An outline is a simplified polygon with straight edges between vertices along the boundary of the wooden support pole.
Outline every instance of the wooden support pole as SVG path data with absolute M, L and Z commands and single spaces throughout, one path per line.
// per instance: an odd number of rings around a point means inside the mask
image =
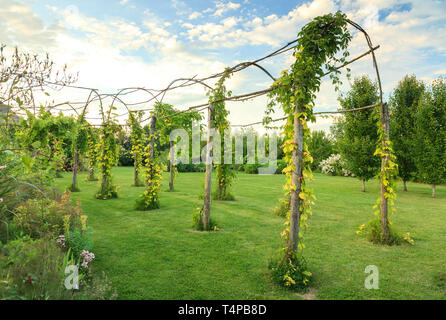
M 383 237 L 383 241 L 386 242 L 389 240 L 388 209 L 388 200 L 385 195 L 387 192 L 387 188 L 381 180 L 380 185 L 380 203 L 381 225 L 381 229 Z M 387 103 L 380 103 L 381 123 L 384 136 L 382 143 L 382 149 L 386 148 L 386 143 L 389 139 L 389 112 Z M 389 157 L 388 155 L 383 155 L 381 161 L 381 171 L 383 174 L 388 165 Z
M 139 186 L 140 182 L 139 184 L 139 170 L 137 160 L 138 155 L 135 154 L 134 157 L 134 186 Z
M 173 191 L 174 189 L 174 167 L 173 163 L 174 159 L 174 154 L 173 141 L 170 141 L 170 176 L 170 180 L 169 185 L 170 191 Z
M 208 110 L 208 129 L 207 136 L 206 159 L 206 174 L 205 181 L 204 200 L 202 221 L 204 230 L 209 230 L 210 213 L 211 193 L 212 168 L 212 162 L 211 151 L 213 148 L 213 142 L 211 138 L 211 129 L 213 128 L 214 114 L 214 109 L 211 103 Z
M 155 115 L 153 114 L 151 118 L 150 131 L 149 151 L 149 154 L 151 161 L 150 165 L 149 163 L 150 169 L 150 173 L 152 176 L 153 172 L 154 160 L 155 150 L 154 152 L 155 144 L 155 136 L 156 122 L 157 120 Z M 152 181 L 147 186 L 149 191 L 151 189 L 151 185 Z M 153 176 L 149 177 L 150 181 L 154 180 L 153 179 Z
M 77 180 L 78 162 L 79 162 L 78 159 L 79 155 L 77 149 L 77 147 L 74 152 L 73 159 L 73 171 L 72 184 L 71 191 L 73 192 L 77 191 Z
M 302 105 L 296 105 L 296 109 L 294 115 L 294 130 L 293 143 L 295 147 L 292 154 L 292 160 L 294 168 L 292 175 L 292 184 L 290 192 L 290 223 L 289 238 L 288 253 L 297 251 L 299 239 L 300 219 L 300 208 L 301 200 L 299 196 L 302 188 L 303 172 L 303 138 L 304 130 L 302 120 L 297 116 L 304 111 Z

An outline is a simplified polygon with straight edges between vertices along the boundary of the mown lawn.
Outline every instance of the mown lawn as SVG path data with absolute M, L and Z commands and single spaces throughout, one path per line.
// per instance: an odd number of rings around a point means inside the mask
M 196 232 L 191 229 L 192 209 L 203 201 L 197 198 L 203 189 L 204 175 L 200 173 L 180 173 L 176 179 L 176 192 L 168 192 L 168 173 L 164 174 L 161 196 L 161 210 L 142 212 L 133 210 L 134 200 L 144 189 L 131 187 L 133 176 L 132 167 L 114 169 L 115 181 L 120 187 L 118 199 L 104 201 L 93 199 L 98 187 L 98 182 L 83 182 L 85 175 L 81 175 L 80 193 L 73 193 L 73 199 L 81 199 L 83 211 L 88 215 L 96 258 L 94 265 L 97 271 L 105 271 L 117 289 L 120 299 L 303 299 L 300 295 L 276 285 L 270 279 L 267 267 L 270 258 L 281 244 L 280 234 L 285 220 L 270 212 L 282 194 L 283 175 L 266 176 L 239 174 L 234 187 L 237 200 L 232 202 L 212 202 L 212 215 L 221 229 L 217 232 Z M 393 219 L 394 225 L 402 232 L 410 232 L 416 242 L 414 246 L 407 245 L 388 247 L 374 245 L 354 233 L 359 226 L 373 217 L 372 208 L 378 196 L 378 186 L 375 181 L 367 183 L 367 192 L 362 194 L 360 182 L 356 179 L 316 174 L 312 184 L 317 198 L 313 215 L 305 234 L 305 255 L 314 278 L 310 292 L 306 297 L 320 299 L 446 299 L 446 187 L 437 187 L 437 199 L 432 199 L 430 185 L 408 184 L 409 192 L 403 193 L 400 185 L 396 204 L 397 211 Z M 380 273 L 379 290 L 367 290 L 364 286 L 365 275 L 364 270 L 367 265 L 377 265 Z M 69 184 L 71 174 L 67 174 L 56 182 L 61 190 Z

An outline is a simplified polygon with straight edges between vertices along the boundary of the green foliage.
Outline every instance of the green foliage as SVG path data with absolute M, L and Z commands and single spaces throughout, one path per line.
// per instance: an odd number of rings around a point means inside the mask
M 288 213 L 289 215 L 290 209 L 290 198 L 288 194 L 288 197 L 279 199 L 279 204 L 275 207 L 273 209 L 273 213 L 281 217 L 287 218 Z
M 379 122 L 377 117 L 379 113 L 377 108 L 345 113 L 343 118 L 335 125 L 339 128 L 336 130 L 338 146 L 343 159 L 347 162 L 347 169 L 353 173 L 358 179 L 367 181 L 374 177 L 378 173 L 380 165 L 380 158 L 374 154 L 378 140 L 377 126 Z M 345 95 L 338 98 L 343 109 L 348 110 L 372 105 L 377 103 L 379 97 L 377 84 L 373 82 L 365 75 L 354 80 L 351 90 Z
M 277 282 L 288 288 L 296 290 L 301 290 L 309 286 L 312 274 L 308 269 L 306 261 L 304 257 L 298 257 L 296 253 L 292 252 L 290 253 L 281 254 L 276 258 L 270 260 L 269 266 L 273 279 Z
M 208 228 L 209 229 L 205 230 L 202 219 L 203 215 L 203 210 L 201 207 L 197 207 L 192 216 L 192 226 L 195 230 L 202 231 L 218 231 L 218 228 L 213 218 L 211 217 L 209 221 Z
M 111 117 L 112 110 L 116 110 L 116 107 L 110 106 L 109 110 L 103 116 L 104 120 L 100 134 L 98 147 L 100 155 L 99 158 L 99 167 L 101 171 L 101 182 L 100 189 L 96 194 L 96 199 L 106 200 L 118 197 L 117 186 L 113 183 L 112 168 L 117 162 L 119 147 L 117 143 L 116 135 L 120 129 L 115 121 Z
M 70 193 L 68 191 L 57 200 L 45 198 L 30 199 L 15 209 L 15 214 L 11 222 L 11 227 L 20 234 L 24 234 L 32 238 L 42 238 L 48 235 L 54 238 L 62 234 L 66 234 L 71 231 L 78 230 L 85 230 L 87 217 L 82 212 L 79 205 L 73 206 L 71 202 Z
M 415 75 L 410 76 L 406 75 L 398 84 L 391 96 L 389 102 L 390 111 L 391 115 L 390 120 L 390 137 L 393 142 L 393 146 L 396 157 L 399 170 L 399 175 L 404 181 L 408 181 L 413 178 L 417 171 L 415 159 L 416 151 L 416 117 L 418 106 L 425 90 L 424 82 L 416 80 Z
M 313 161 L 310 166 L 312 170 L 318 169 L 321 161 L 327 158 L 333 153 L 334 149 L 334 143 L 328 135 L 323 131 L 319 131 L 315 130 L 310 133 L 312 134 L 307 137 L 307 143 L 309 151 L 313 158 Z
M 446 81 L 441 78 L 434 81 L 431 87 L 427 90 L 423 96 L 419 106 L 415 121 L 416 125 L 416 164 L 418 171 L 418 180 L 425 183 L 434 184 L 440 184 L 446 182 Z
M 85 232 L 82 232 L 81 229 L 75 229 L 67 233 L 66 241 L 65 243 L 66 247 L 70 248 L 73 255 L 76 259 L 79 259 L 80 255 L 81 254 L 83 250 L 90 251 L 92 248 L 92 244 L 91 240 L 87 237 L 86 238 Z
M 88 146 L 86 154 L 88 159 L 88 171 L 89 171 L 87 176 L 86 181 L 98 181 L 97 177 L 95 175 L 95 169 L 97 165 L 99 154 L 99 144 L 98 146 L 99 138 L 99 130 L 89 125 L 88 130 L 88 138 L 87 140 Z
M 225 131 L 230 128 L 230 124 L 227 118 L 229 112 L 225 107 L 225 103 L 224 99 L 231 96 L 232 92 L 227 90 L 224 83 L 231 75 L 227 69 L 216 84 L 214 89 L 209 91 L 207 94 L 209 97 L 209 102 L 212 106 L 213 112 L 212 126 L 217 130 L 221 138 L 221 150 L 225 150 Z M 214 166 L 216 166 L 217 182 L 217 188 L 213 194 L 213 198 L 217 200 L 235 200 L 235 196 L 231 193 L 230 188 L 236 176 L 236 172 L 232 169 L 230 164 L 225 164 L 224 157 L 225 152 L 221 152 L 219 163 Z M 232 146 L 232 140 L 231 142 L 231 148 Z
M 18 125 L 15 129 L 14 137 L 11 143 L 10 147 L 16 148 L 22 159 L 24 173 L 37 184 L 49 186 L 55 178 L 57 172 L 62 170 L 65 162 L 66 156 L 64 146 L 65 140 L 71 140 L 75 124 L 74 119 L 62 115 L 54 116 L 49 112 L 41 108 L 37 116 L 27 111 L 26 119 L 20 119 Z
M 412 245 L 414 244 L 414 240 L 411 238 L 410 233 L 405 233 L 407 234 L 402 235 L 394 228 L 392 224 L 389 224 L 389 236 L 386 240 L 383 236 L 381 228 L 381 220 L 377 217 L 366 224 L 361 225 L 359 229 L 356 233 L 359 234 L 365 234 L 367 240 L 371 242 L 376 244 L 395 245 L 401 245 L 404 241 Z
M 295 192 L 298 188 L 292 181 L 292 176 L 295 169 L 293 162 L 293 152 L 298 147 L 294 141 L 294 121 L 300 121 L 304 129 L 304 143 L 302 147 L 303 153 L 303 168 L 301 184 L 301 189 L 297 192 L 300 200 L 299 213 L 300 227 L 305 229 L 307 220 L 312 212 L 310 207 L 313 202 L 314 196 L 307 185 L 307 181 L 312 179 L 312 175 L 310 165 L 313 161 L 307 143 L 310 132 L 307 125 L 307 121 L 314 121 L 315 117 L 313 113 L 314 102 L 321 85 L 321 77 L 326 71 L 330 72 L 330 77 L 337 90 L 340 83 L 339 76 L 340 72 L 335 64 L 344 64 L 349 54 L 347 48 L 352 37 L 347 28 L 346 16 L 339 11 L 335 13 L 317 17 L 303 27 L 298 35 L 299 46 L 295 49 L 293 54 L 295 61 L 288 70 L 283 71 L 280 78 L 275 81 L 270 95 L 271 101 L 268 107 L 267 115 L 273 114 L 275 105 L 279 104 L 288 118 L 283 131 L 284 137 L 283 150 L 285 155 L 284 159 L 288 165 L 283 171 L 288 179 L 285 186 L 286 194 L 284 198 L 288 198 L 291 191 Z M 287 283 L 293 285 L 301 282 L 299 278 L 301 253 L 303 247 L 301 231 L 297 240 L 298 253 L 288 249 L 296 244 L 286 244 L 284 265 L 286 269 Z M 289 218 L 286 224 L 286 229 L 281 233 L 285 242 L 289 242 Z M 298 277 L 294 280 L 292 276 Z
M 144 176 L 146 184 L 146 189 L 142 195 L 137 199 L 135 208 L 138 210 L 149 210 L 158 209 L 160 206 L 158 193 L 160 189 L 163 163 L 160 155 L 161 151 L 169 147 L 170 143 L 169 135 L 171 131 L 177 128 L 185 128 L 190 131 L 192 127 L 192 121 L 201 119 L 200 113 L 195 112 L 177 114 L 179 110 L 175 110 L 172 105 L 166 104 L 156 103 L 152 114 L 156 120 L 154 133 L 148 132 L 146 135 L 146 141 L 143 156 L 145 164 L 144 171 Z M 153 150 L 150 149 L 153 144 Z
M 143 184 L 140 178 L 140 174 L 142 169 L 143 163 L 143 149 L 144 131 L 140 123 L 142 119 L 143 113 L 141 112 L 135 112 L 137 113 L 130 112 L 129 115 L 128 123 L 130 126 L 131 134 L 130 132 L 131 137 L 130 141 L 131 145 L 131 153 L 133 157 L 134 167 L 135 172 L 134 173 L 135 176 L 134 181 L 134 186 L 142 186 Z
M 6 279 L 0 282 L 0 299 L 36 299 L 40 300 L 59 299 L 67 299 L 71 298 L 71 292 L 63 287 L 63 283 L 65 278 L 63 262 L 65 258 L 65 253 L 58 247 L 53 239 L 46 238 L 34 240 L 26 237 L 9 242 L 9 243 L 2 248 L 0 255 L 0 279 Z

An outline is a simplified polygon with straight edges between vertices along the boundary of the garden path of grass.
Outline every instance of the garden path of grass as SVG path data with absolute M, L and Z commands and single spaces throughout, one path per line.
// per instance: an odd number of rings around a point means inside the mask
M 94 264 L 96 270 L 104 271 L 117 289 L 120 299 L 302 299 L 298 294 L 277 285 L 270 280 L 267 266 L 270 258 L 280 246 L 284 220 L 270 212 L 282 194 L 283 175 L 268 176 L 239 174 L 234 186 L 236 201 L 229 202 L 213 201 L 212 216 L 222 230 L 217 232 L 196 232 L 191 229 L 191 217 L 193 209 L 202 203 L 197 197 L 203 188 L 204 178 L 203 173 L 180 173 L 176 180 L 176 192 L 168 192 L 168 173 L 163 174 L 160 210 L 142 212 L 133 210 L 134 200 L 144 189 L 132 187 L 133 172 L 131 167 L 114 168 L 115 183 L 120 186 L 118 199 L 104 201 L 93 199 L 98 187 L 97 182 L 84 182 L 85 174 L 79 178 L 81 192 L 73 194 L 73 199 L 81 199 L 83 211 L 87 214 L 96 257 Z M 304 253 L 314 277 L 311 291 L 317 299 L 446 299 L 446 187 L 437 187 L 437 199 L 431 199 L 431 186 L 408 183 L 409 192 L 404 193 L 399 185 L 394 224 L 402 232 L 410 232 L 416 242 L 414 246 L 407 245 L 388 247 L 374 245 L 354 233 L 359 226 L 373 217 L 372 208 L 378 196 L 378 186 L 375 181 L 367 183 L 367 193 L 360 192 L 361 184 L 357 179 L 316 174 L 311 184 L 317 198 L 305 237 L 306 248 Z M 380 273 L 379 290 L 366 290 L 364 286 L 366 265 L 377 265 Z M 57 179 L 57 186 L 62 189 L 69 184 L 71 175 L 67 173 L 62 179 Z

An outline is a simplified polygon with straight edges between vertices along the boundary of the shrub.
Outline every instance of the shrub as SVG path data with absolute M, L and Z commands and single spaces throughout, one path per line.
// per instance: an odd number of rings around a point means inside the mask
M 258 170 L 261 165 L 259 164 L 245 164 L 243 167 L 244 172 L 248 174 L 258 174 L 259 170 Z
M 306 261 L 304 257 L 300 257 L 295 253 L 288 254 L 282 251 L 282 252 L 278 257 L 271 260 L 269 264 L 273 280 L 289 288 L 299 290 L 303 289 L 309 285 L 312 274 L 308 270 Z
M 194 164 L 188 164 L 178 163 L 176 166 L 178 172 L 205 172 L 206 168 L 205 164 L 204 163 Z
M 361 225 L 359 229 L 356 233 L 359 234 L 365 234 L 367 240 L 373 243 L 377 244 L 396 245 L 401 245 L 404 241 L 412 245 L 414 244 L 414 240 L 411 238 L 410 233 L 405 233 L 407 234 L 402 235 L 394 228 L 392 224 L 389 223 L 388 228 L 389 226 L 389 238 L 386 242 L 383 238 L 383 235 L 381 229 L 381 223 L 379 218 L 372 219 L 368 224 Z
M 112 183 L 111 178 L 109 178 L 104 182 L 106 183 L 101 183 L 101 185 L 100 190 L 96 193 L 95 198 L 101 200 L 106 200 L 111 199 L 118 198 L 118 186 Z
M 289 215 L 290 207 L 290 197 L 288 196 L 287 198 L 283 198 L 279 199 L 279 205 L 274 208 L 273 211 L 275 214 L 281 217 L 287 217 L 288 213 Z
M 80 230 L 76 229 L 74 230 L 69 232 L 66 238 L 65 246 L 71 249 L 71 251 L 76 259 L 80 259 L 79 257 L 84 250 L 91 250 L 92 246 L 91 242 Z
M 219 230 L 215 222 L 212 218 L 210 218 L 209 225 L 207 230 L 205 230 L 202 220 L 203 212 L 203 208 L 197 207 L 192 216 L 193 228 L 200 231 L 215 231 Z
M 277 165 L 276 174 L 283 174 L 282 170 L 283 171 L 286 168 L 287 164 L 287 163 L 284 159 L 280 159 L 278 160 L 277 161 Z
M 16 230 L 21 230 L 23 234 L 28 235 L 32 238 L 41 238 L 49 235 L 54 238 L 61 234 L 66 234 L 74 230 L 86 230 L 86 216 L 82 214 L 79 202 L 76 207 L 71 204 L 70 192 L 66 191 L 59 199 L 55 200 L 47 198 L 29 200 L 15 210 L 17 214 L 13 217 L 12 225 L 14 225 Z
M 5 299 L 67 299 L 71 298 L 71 291 L 65 289 L 63 283 L 65 278 L 63 262 L 65 258 L 65 253 L 57 246 L 55 240 L 46 238 L 34 240 L 28 237 L 11 241 L 2 248 L 3 256 L 0 260 L 0 298 Z
M 331 175 L 336 176 L 355 176 L 346 168 L 346 164 L 345 162 L 342 158 L 340 154 L 332 154 L 331 156 L 326 159 L 320 162 L 320 167 L 323 174 Z

